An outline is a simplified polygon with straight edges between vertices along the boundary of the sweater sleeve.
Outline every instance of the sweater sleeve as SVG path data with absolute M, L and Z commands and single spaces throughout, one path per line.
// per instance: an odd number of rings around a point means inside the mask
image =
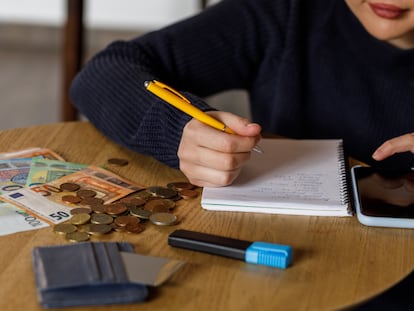
M 70 92 L 71 99 L 80 112 L 84 115 L 105 135 L 114 141 L 132 150 L 149 155 L 172 167 L 179 168 L 177 153 L 183 129 L 190 117 L 159 99 L 145 89 L 144 84 L 146 80 L 157 79 L 180 91 L 191 100 L 193 104 L 204 111 L 214 110 L 200 98 L 228 89 L 249 89 L 257 72 L 258 64 L 265 49 L 265 39 L 270 33 L 262 30 L 271 0 L 225 0 L 195 16 L 165 28 L 128 41 L 116 41 L 91 59 L 73 81 Z

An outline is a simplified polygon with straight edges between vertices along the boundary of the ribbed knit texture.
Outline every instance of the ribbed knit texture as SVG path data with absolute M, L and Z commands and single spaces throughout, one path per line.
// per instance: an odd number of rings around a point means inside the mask
M 386 139 L 414 131 L 414 51 L 394 48 L 373 38 L 367 33 L 342 0 L 224 0 L 195 17 L 127 42 L 115 42 L 91 60 L 73 82 L 71 96 L 76 106 L 97 128 L 114 141 L 133 150 L 153 156 L 169 166 L 178 167 L 177 151 L 183 127 L 191 118 L 166 104 L 144 89 L 144 80 L 157 79 L 181 91 L 203 110 L 212 110 L 201 98 L 224 90 L 243 89 L 249 91 L 253 121 L 260 123 L 265 132 L 299 138 L 343 138 L 345 151 L 355 158 L 372 164 L 371 153 Z M 411 153 L 404 153 L 380 164 L 387 166 L 413 166 L 414 158 Z

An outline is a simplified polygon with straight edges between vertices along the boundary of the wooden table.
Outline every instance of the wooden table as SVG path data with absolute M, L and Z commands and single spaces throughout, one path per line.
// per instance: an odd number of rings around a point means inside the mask
M 115 232 L 106 236 L 103 240 L 132 242 L 139 253 L 185 260 L 187 264 L 165 284 L 151 292 L 149 301 L 139 304 L 71 308 L 67 310 L 252 310 L 331 310 L 345 307 L 364 300 L 384 290 L 408 274 L 414 268 L 414 230 L 370 228 L 360 225 L 355 218 L 292 216 L 206 211 L 200 207 L 200 198 L 181 202 L 175 211 L 181 222 L 175 226 L 163 227 L 147 224 L 145 231 L 137 235 Z M 69 161 L 103 166 L 108 158 L 119 157 L 129 159 L 130 165 L 116 169 L 118 174 L 148 186 L 166 184 L 173 181 L 184 181 L 185 177 L 179 171 L 167 167 L 151 158 L 131 152 L 109 141 L 87 122 L 69 122 L 0 132 L 0 153 L 34 146 L 51 148 Z M 0 310 L 42 310 L 37 300 L 31 260 L 32 247 L 68 243 L 60 236 L 53 233 L 51 227 L 0 237 Z M 199 231 L 252 241 L 264 241 L 291 245 L 295 251 L 293 265 L 285 270 L 253 265 L 230 259 L 171 247 L 167 245 L 167 235 L 178 228 Z

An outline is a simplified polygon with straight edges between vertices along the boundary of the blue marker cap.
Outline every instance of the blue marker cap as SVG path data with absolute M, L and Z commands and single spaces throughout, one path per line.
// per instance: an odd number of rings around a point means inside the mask
M 292 260 L 292 249 L 290 246 L 263 242 L 254 242 L 246 249 L 245 256 L 245 262 L 252 263 L 261 265 L 265 265 L 278 268 L 287 268 L 290 264 Z

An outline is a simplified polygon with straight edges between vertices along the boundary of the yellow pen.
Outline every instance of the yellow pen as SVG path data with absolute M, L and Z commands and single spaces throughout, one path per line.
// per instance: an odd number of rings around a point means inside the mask
M 158 97 L 180 110 L 201 122 L 206 124 L 221 131 L 231 134 L 235 134 L 235 132 L 221 122 L 192 105 L 190 101 L 184 96 L 177 91 L 163 83 L 156 80 L 146 81 L 145 84 L 146 89 Z M 260 153 L 263 153 L 263 151 L 259 146 L 255 146 L 253 150 Z

